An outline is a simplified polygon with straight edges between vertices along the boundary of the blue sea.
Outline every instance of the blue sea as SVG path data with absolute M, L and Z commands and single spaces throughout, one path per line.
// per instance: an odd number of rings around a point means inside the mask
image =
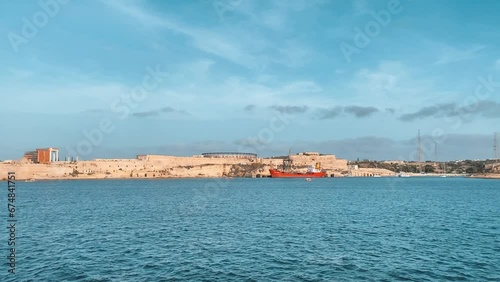
M 462 178 L 324 178 L 307 182 L 302 179 L 208 179 L 41 181 L 30 183 L 18 182 L 16 193 L 16 237 L 16 275 L 8 274 L 8 229 L 0 228 L 0 255 L 2 262 L 0 281 L 305 281 L 500 281 L 500 181 Z M 1 193 L 1 221 L 7 226 L 7 183 Z

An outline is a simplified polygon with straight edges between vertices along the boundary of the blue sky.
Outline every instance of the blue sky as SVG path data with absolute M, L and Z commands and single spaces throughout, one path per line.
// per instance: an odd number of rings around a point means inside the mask
M 75 152 L 85 159 L 100 157 L 131 157 L 143 153 L 189 155 L 212 151 L 252 151 L 264 156 L 284 154 L 288 151 L 316 150 L 350 159 L 413 159 L 417 133 L 421 128 L 426 159 L 434 159 L 434 144 L 438 143 L 439 159 L 491 158 L 493 154 L 493 133 L 500 130 L 500 33 L 499 2 L 494 0 L 474 1 L 413 1 L 409 0 L 373 1 L 298 0 L 282 1 L 221 0 L 211 1 L 113 1 L 41 0 L 37 1 L 5 1 L 0 4 L 0 99 L 2 106 L 0 114 L 0 159 L 18 159 L 25 151 L 38 147 L 59 147 L 63 156 Z M 157 84 L 125 111 L 116 110 L 134 90 L 142 87 L 151 70 L 157 73 Z M 84 132 L 95 132 L 104 119 L 112 129 L 89 138 Z

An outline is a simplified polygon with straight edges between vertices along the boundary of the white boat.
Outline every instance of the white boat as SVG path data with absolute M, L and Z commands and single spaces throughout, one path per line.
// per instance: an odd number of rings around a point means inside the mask
M 443 162 L 443 171 L 441 176 L 439 177 L 444 178 L 445 178 L 447 177 L 446 172 L 446 162 Z
M 442 164 L 443 165 L 441 173 L 442 174 L 438 177 L 445 178 L 447 177 L 446 172 L 447 174 L 446 167 L 446 161 L 443 161 Z M 436 161 L 438 160 L 437 153 L 437 143 L 435 143 L 435 149 Z M 440 164 L 442 163 L 439 162 L 437 162 L 438 168 L 439 169 L 441 168 Z
M 404 178 L 409 177 L 410 177 L 410 175 L 405 173 L 401 173 L 397 176 L 400 177 L 406 177 Z

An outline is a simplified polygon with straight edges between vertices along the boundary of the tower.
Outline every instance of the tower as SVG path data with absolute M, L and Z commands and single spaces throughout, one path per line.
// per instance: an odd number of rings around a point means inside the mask
M 497 162 L 498 162 L 499 156 L 498 145 L 497 132 L 494 132 L 494 141 L 493 145 L 494 151 L 494 161 Z
M 421 165 L 423 157 L 422 154 L 422 147 L 421 132 L 419 128 L 418 133 L 418 146 L 417 150 L 418 156 L 418 160 L 419 172 L 422 172 L 422 168 Z
M 437 166 L 438 169 L 440 169 L 438 157 L 438 145 L 436 141 L 434 143 L 434 156 L 435 162 L 434 160 L 434 165 Z
M 436 140 L 434 143 L 435 147 L 434 145 L 434 156 L 435 162 L 438 162 L 438 146 Z

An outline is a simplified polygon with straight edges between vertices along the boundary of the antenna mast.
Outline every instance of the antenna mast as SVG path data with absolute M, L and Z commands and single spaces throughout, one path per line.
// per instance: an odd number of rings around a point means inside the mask
M 438 146 L 436 141 L 433 143 L 435 143 L 434 146 L 435 144 L 435 149 L 434 154 L 435 162 L 438 162 Z
M 494 159 L 495 163 L 498 162 L 499 156 L 498 145 L 497 132 L 494 132 Z
M 421 174 L 422 170 L 422 166 L 421 168 L 422 158 L 422 147 L 421 132 L 419 128 L 418 133 L 418 155 L 419 171 Z

